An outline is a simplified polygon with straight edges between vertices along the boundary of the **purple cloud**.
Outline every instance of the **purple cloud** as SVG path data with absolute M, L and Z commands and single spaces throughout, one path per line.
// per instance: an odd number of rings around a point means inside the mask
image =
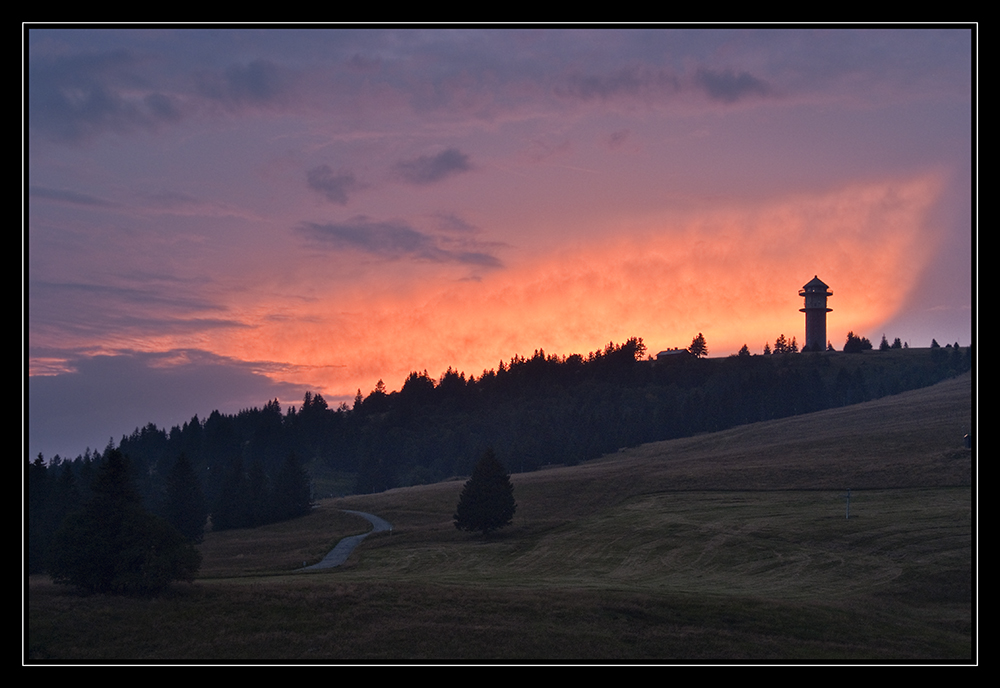
M 284 103 L 288 99 L 296 78 L 293 73 L 268 60 L 258 59 L 244 65 L 235 64 L 227 68 L 223 74 L 204 72 L 199 75 L 197 80 L 198 90 L 203 96 L 226 103 L 231 106 L 260 106 Z
M 447 248 L 447 243 L 432 235 L 421 232 L 405 224 L 388 221 L 373 221 L 366 217 L 360 216 L 343 223 L 318 224 L 314 223 L 303 223 L 297 231 L 319 246 L 336 250 L 356 250 L 390 260 L 398 260 L 408 258 L 440 263 L 452 262 L 491 268 L 501 267 L 503 263 L 498 258 L 484 251 Z
M 31 129 L 54 141 L 77 143 L 106 131 L 125 133 L 138 129 L 153 130 L 160 124 L 177 122 L 181 116 L 173 98 L 150 88 L 147 80 L 139 75 L 143 62 L 127 49 L 106 52 L 56 56 L 52 58 L 36 57 L 29 63 L 28 122 Z M 136 91 L 146 93 L 139 99 L 132 97 Z
M 307 172 L 307 179 L 309 187 L 323 194 L 329 201 L 342 205 L 346 205 L 348 198 L 348 192 L 355 190 L 359 186 L 354 176 L 348 173 L 336 173 L 326 164 L 315 167 Z
M 100 207 L 115 207 L 117 204 L 89 195 L 63 189 L 56 189 L 38 186 L 29 186 L 29 197 L 34 198 L 54 201 L 76 205 Z
M 410 183 L 420 185 L 430 184 L 471 169 L 468 156 L 462 153 L 456 148 L 449 148 L 436 155 L 425 155 L 415 158 L 398 162 L 395 167 L 397 173 L 401 178 Z
M 766 82 L 755 77 L 746 71 L 737 73 L 731 70 L 716 71 L 702 68 L 696 72 L 695 81 L 712 99 L 730 103 L 752 96 L 767 96 L 770 92 L 770 88 Z

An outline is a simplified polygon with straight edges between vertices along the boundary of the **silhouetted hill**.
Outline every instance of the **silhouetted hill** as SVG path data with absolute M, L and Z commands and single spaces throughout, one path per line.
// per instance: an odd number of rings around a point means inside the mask
M 322 477 L 331 475 L 361 494 L 402 486 L 431 483 L 470 473 L 475 461 L 490 447 L 511 472 L 528 472 L 553 464 L 574 465 L 625 448 L 856 404 L 927 386 L 971 369 L 972 348 L 902 349 L 849 354 L 830 352 L 665 361 L 646 361 L 643 341 L 634 339 L 583 356 L 556 357 L 537 350 L 530 358 L 516 357 L 477 378 L 449 369 L 437 381 L 424 373 L 411 373 L 398 391 L 389 393 L 381 383 L 366 398 L 359 393 L 354 405 L 330 409 L 321 394 L 307 393 L 301 406 L 283 409 L 277 400 L 230 416 L 214 410 L 204 421 L 196 417 L 167 431 L 150 424 L 123 438 L 118 448 L 132 459 L 148 509 L 162 513 L 165 496 L 164 477 L 183 452 L 204 480 L 203 493 L 212 510 L 241 501 L 247 514 L 255 511 L 253 494 L 267 494 L 289 456 L 297 457 L 312 470 L 316 497 L 329 496 L 334 484 Z M 102 456 L 95 453 L 49 468 L 53 475 L 72 470 L 85 492 L 89 464 Z M 218 526 L 232 520 L 215 519 Z
M 513 476 L 519 506 L 518 517 L 524 521 L 571 521 L 643 496 L 684 491 L 851 490 L 968 487 L 972 484 L 972 451 L 964 447 L 965 435 L 972 432 L 972 375 L 967 373 L 937 384 L 864 403 L 797 416 L 744 425 L 727 430 L 647 444 L 617 452 L 577 466 L 561 466 Z M 423 513 L 450 535 L 450 513 L 446 506 L 456 500 L 463 481 L 455 481 L 383 493 L 373 497 L 358 495 L 337 501 L 355 509 L 375 508 L 390 521 L 404 523 Z

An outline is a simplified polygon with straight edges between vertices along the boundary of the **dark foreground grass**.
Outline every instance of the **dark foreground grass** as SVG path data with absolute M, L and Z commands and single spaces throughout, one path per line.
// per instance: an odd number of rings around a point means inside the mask
M 858 496 L 855 518 L 844 520 L 837 497 L 823 492 L 677 493 L 639 499 L 573 524 L 487 539 L 443 531 L 435 542 L 428 533 L 384 535 L 340 570 L 203 579 L 155 599 L 78 595 L 36 576 L 29 585 L 28 660 L 164 661 L 491 660 L 895 661 L 924 660 L 968 662 L 972 657 L 972 598 L 970 489 L 946 488 L 937 490 L 889 490 Z
M 341 583 L 327 577 L 321 580 L 268 580 L 257 584 L 193 585 L 158 600 L 74 596 L 42 582 L 32 584 L 33 606 L 28 652 L 30 660 L 55 659 L 117 661 L 225 660 L 229 661 L 432 660 L 740 660 L 846 660 L 969 659 L 968 629 L 941 619 L 925 620 L 917 610 L 877 597 L 862 597 L 842 605 L 729 596 L 655 595 L 612 590 L 497 589 L 394 583 Z
M 518 509 L 513 526 L 488 539 L 456 531 L 450 521 L 462 481 L 326 501 L 308 517 L 260 529 L 211 534 L 201 547 L 206 559 L 201 578 L 155 599 L 80 596 L 39 576 L 29 579 L 25 654 L 28 661 L 383 661 L 387 660 L 694 661 L 974 661 L 974 621 L 972 453 L 961 447 L 961 436 L 971 429 L 971 379 L 967 376 L 930 388 L 863 405 L 638 448 L 582 466 L 513 476 Z M 394 532 L 371 537 L 340 569 L 292 573 L 302 563 L 316 560 L 342 536 L 365 531 L 368 524 L 341 509 L 375 512 L 394 523 Z M 845 487 L 853 487 L 852 519 L 844 519 Z

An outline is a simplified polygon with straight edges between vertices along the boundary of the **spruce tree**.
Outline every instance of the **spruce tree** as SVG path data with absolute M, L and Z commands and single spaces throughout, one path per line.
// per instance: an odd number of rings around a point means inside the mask
M 28 464 L 26 474 L 28 478 L 28 574 L 44 572 L 51 533 L 51 524 L 48 517 L 52 504 L 51 496 L 53 491 L 52 477 L 40 452 L 38 456 L 32 463 Z
M 274 503 L 273 516 L 275 520 L 283 520 L 298 517 L 309 513 L 312 507 L 311 481 L 308 473 L 295 453 L 290 452 L 274 482 Z
M 175 528 L 191 542 L 198 543 L 202 541 L 208 513 L 208 509 L 202 491 L 201 486 L 193 467 L 186 454 L 182 452 L 167 477 L 167 500 L 165 510 L 165 517 Z
M 252 528 L 277 520 L 273 515 L 274 511 L 273 496 L 269 478 L 260 459 L 255 459 L 250 465 L 247 475 L 247 525 Z
M 692 344 L 689 348 L 690 353 L 699 358 L 708 355 L 708 350 L 705 338 L 701 332 L 692 340 Z
M 127 458 L 119 450 L 109 449 L 95 476 L 91 497 L 80 512 L 68 516 L 56 537 L 50 571 L 55 583 L 73 585 L 92 592 L 119 593 L 154 593 L 176 580 L 192 581 L 201 561 L 201 555 L 182 535 L 165 520 L 145 511 L 132 481 Z
M 211 510 L 212 531 L 250 527 L 249 489 L 248 480 L 242 459 L 238 456 L 234 456 L 227 465 L 221 468 L 223 476 Z
M 456 529 L 468 531 L 481 531 L 486 537 L 493 531 L 511 524 L 516 508 L 516 504 L 513 494 L 513 487 L 508 474 L 502 463 L 497 459 L 492 449 L 488 449 L 475 467 L 473 474 L 462 490 L 454 518 Z

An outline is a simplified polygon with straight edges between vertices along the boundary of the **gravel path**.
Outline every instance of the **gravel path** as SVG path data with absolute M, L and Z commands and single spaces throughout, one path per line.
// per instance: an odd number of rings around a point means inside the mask
M 328 555 L 318 563 L 304 568 L 303 570 L 332 568 L 338 566 L 344 562 L 353 550 L 364 538 L 373 533 L 391 530 L 391 524 L 381 518 L 371 514 L 357 511 L 345 510 L 345 512 L 366 518 L 372 525 L 373 529 L 367 533 L 343 538 Z

